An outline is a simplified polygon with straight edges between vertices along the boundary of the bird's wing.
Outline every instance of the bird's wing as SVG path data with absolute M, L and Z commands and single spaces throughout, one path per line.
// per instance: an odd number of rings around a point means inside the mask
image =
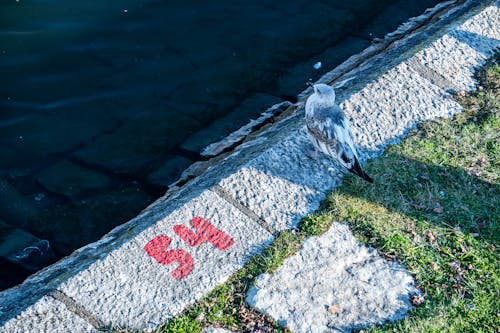
M 335 105 L 335 106 L 316 109 L 311 117 L 306 117 L 306 125 L 309 132 L 320 142 L 332 148 L 337 148 L 337 143 L 342 144 L 346 142 L 347 136 L 349 136 L 349 128 L 344 128 L 346 124 L 344 115 L 341 109 Z
M 320 142 L 328 146 L 335 147 L 337 142 L 336 135 L 334 128 L 334 126 L 330 120 L 331 119 L 324 119 L 306 118 L 306 125 L 307 129 L 314 138 Z

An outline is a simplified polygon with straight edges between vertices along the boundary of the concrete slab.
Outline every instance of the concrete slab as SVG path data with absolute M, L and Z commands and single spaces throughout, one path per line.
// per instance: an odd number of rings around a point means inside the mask
M 70 278 L 59 289 L 80 304 L 95 317 L 107 324 L 138 329 L 152 329 L 181 311 L 217 285 L 225 281 L 253 255 L 269 243 L 273 237 L 238 210 L 211 191 L 206 190 L 168 215 L 159 220 L 155 224 L 93 264 L 86 270 Z
M 406 63 L 401 63 L 380 77 L 377 81 L 368 84 L 361 90 L 353 94 L 345 101 L 339 104 L 345 112 L 347 117 L 351 119 L 351 127 L 355 143 L 371 157 L 378 155 L 386 145 L 398 142 L 407 131 L 419 122 L 438 117 L 450 117 L 462 110 L 461 106 L 457 103 L 441 88 L 433 84 Z
M 473 75 L 474 69 L 484 63 L 500 45 L 500 2 L 498 2 L 488 7 L 480 13 L 461 24 L 454 30 L 438 39 L 429 47 L 417 53 L 415 57 L 422 64 L 434 71 L 447 80 L 453 82 L 458 89 L 468 91 L 472 90 L 475 86 L 476 82 Z
M 98 331 L 87 322 L 67 309 L 65 305 L 49 296 L 44 296 L 34 304 L 26 309 L 19 315 L 0 326 L 0 333 L 44 333 L 48 332 L 55 333 L 80 332 L 97 333 Z
M 301 217 L 318 208 L 320 202 L 324 197 L 324 192 L 340 183 L 339 171 L 336 165 L 324 156 L 320 156 L 318 160 L 313 160 L 305 155 L 308 148 L 312 148 L 303 128 L 292 129 L 290 134 L 278 143 L 270 148 L 248 163 L 239 170 L 221 181 L 219 185 L 231 196 L 255 213 L 275 230 L 280 231 L 293 227 L 300 221 Z
M 346 224 L 334 223 L 329 231 L 320 237 L 311 237 L 305 241 L 301 250 L 295 255 L 285 260 L 282 266 L 272 274 L 264 274 L 258 277 L 254 286 L 247 293 L 247 302 L 253 307 L 271 316 L 283 326 L 287 327 L 294 332 L 346 332 L 390 320 L 401 319 L 410 308 L 409 294 L 415 292 L 411 275 L 401 266 L 393 262 L 387 262 L 374 251 L 358 243 Z

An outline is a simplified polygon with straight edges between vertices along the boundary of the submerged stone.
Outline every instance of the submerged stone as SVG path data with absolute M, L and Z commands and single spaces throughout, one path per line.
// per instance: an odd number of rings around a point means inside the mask
M 0 256 L 9 261 L 20 266 L 28 271 L 33 272 L 54 262 L 57 258 L 57 257 L 51 247 L 49 241 L 40 239 L 26 231 L 21 229 L 15 228 L 0 220 Z
M 63 160 L 42 171 L 37 177 L 38 181 L 48 190 L 71 198 L 77 197 L 85 192 L 108 188 L 110 184 L 110 179 L 101 172 L 84 167 L 67 160 Z
M 187 167 L 193 163 L 193 161 L 187 158 L 180 156 L 169 156 L 164 164 L 159 168 L 148 176 L 148 181 L 152 184 L 161 186 L 165 187 L 171 184 L 176 181 Z
M 74 153 L 74 156 L 88 164 L 93 164 L 116 173 L 137 176 L 153 166 L 160 164 L 161 154 L 165 154 L 181 142 L 190 131 L 200 126 L 196 120 L 171 110 L 155 110 L 155 112 L 140 112 L 113 133 L 102 135 L 90 144 Z
M 26 228 L 29 224 L 29 220 L 34 218 L 38 215 L 39 211 L 35 205 L 35 201 L 26 196 L 6 180 L 0 178 L 0 217 L 14 226 L 21 228 Z
M 202 149 L 212 143 L 220 140 L 230 133 L 238 129 L 242 126 L 248 123 L 248 119 L 256 119 L 260 114 L 273 105 L 282 102 L 281 98 L 267 94 L 257 93 L 244 100 L 239 105 L 234 108 L 225 116 L 216 120 L 206 127 L 190 136 L 187 140 L 182 143 L 181 147 L 184 149 L 195 152 L 201 152 Z
M 151 202 L 154 198 L 135 184 L 131 184 L 129 187 L 111 191 L 64 204 L 60 204 L 55 207 L 43 211 L 35 220 L 31 221 L 32 226 L 45 238 L 51 241 L 52 246 L 60 253 L 66 255 L 84 245 L 95 241 L 116 226 L 132 218 Z

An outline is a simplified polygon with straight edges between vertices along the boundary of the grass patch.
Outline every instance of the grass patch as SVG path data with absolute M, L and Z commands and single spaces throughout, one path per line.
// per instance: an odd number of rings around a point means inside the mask
M 200 332 L 203 327 L 214 326 L 241 332 L 288 332 L 271 319 L 249 308 L 245 303 L 245 295 L 257 275 L 273 271 L 281 265 L 285 259 L 298 251 L 306 237 L 320 235 L 329 229 L 332 221 L 346 221 L 360 241 L 376 248 L 389 260 L 395 260 L 405 265 L 414 276 L 424 295 L 411 299 L 415 306 L 404 320 L 364 329 L 363 332 L 500 332 L 500 297 L 499 240 L 500 234 L 498 207 L 500 202 L 499 173 L 500 158 L 499 145 L 500 119 L 499 104 L 500 67 L 494 60 L 476 74 L 481 85 L 475 93 L 459 94 L 455 97 L 466 109 L 453 120 L 438 120 L 421 124 L 400 144 L 388 147 L 382 157 L 368 161 L 365 169 L 376 181 L 371 185 L 354 176 L 347 176 L 343 184 L 328 196 L 320 211 L 303 219 L 298 230 L 282 232 L 269 247 L 254 257 L 227 282 L 215 289 L 197 303 L 157 329 L 156 333 L 175 333 Z

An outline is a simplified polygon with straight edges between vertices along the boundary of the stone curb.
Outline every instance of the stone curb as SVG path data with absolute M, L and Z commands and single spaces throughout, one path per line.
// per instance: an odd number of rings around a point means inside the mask
M 219 284 L 225 281 L 253 255 L 259 252 L 272 241 L 277 232 L 294 227 L 302 216 L 315 210 L 327 191 L 340 183 L 343 174 L 326 157 L 315 161 L 303 157 L 307 142 L 303 129 L 303 102 L 307 89 L 297 104 L 290 108 L 276 124 L 266 127 L 231 153 L 222 156 L 199 176 L 174 193 L 159 199 L 134 219 L 116 228 L 97 242 L 88 245 L 28 278 L 23 284 L 0 293 L 0 332 L 27 331 L 31 332 L 60 331 L 95 331 L 103 326 L 124 327 L 150 330 L 177 314 Z M 500 35 L 499 2 L 486 8 L 492 1 L 469 0 L 461 2 L 450 1 L 427 14 L 429 21 L 414 19 L 405 33 L 390 35 L 387 41 L 366 50 L 363 56 L 355 56 L 322 78 L 323 82 L 346 81 L 337 94 L 354 126 L 355 143 L 360 146 L 364 160 L 380 154 L 384 146 L 400 139 L 416 122 L 437 117 L 450 117 L 461 109 L 452 101 L 447 89 L 472 89 L 471 75 L 474 67 L 485 61 L 499 44 Z M 451 42 L 454 49 L 446 49 Z

